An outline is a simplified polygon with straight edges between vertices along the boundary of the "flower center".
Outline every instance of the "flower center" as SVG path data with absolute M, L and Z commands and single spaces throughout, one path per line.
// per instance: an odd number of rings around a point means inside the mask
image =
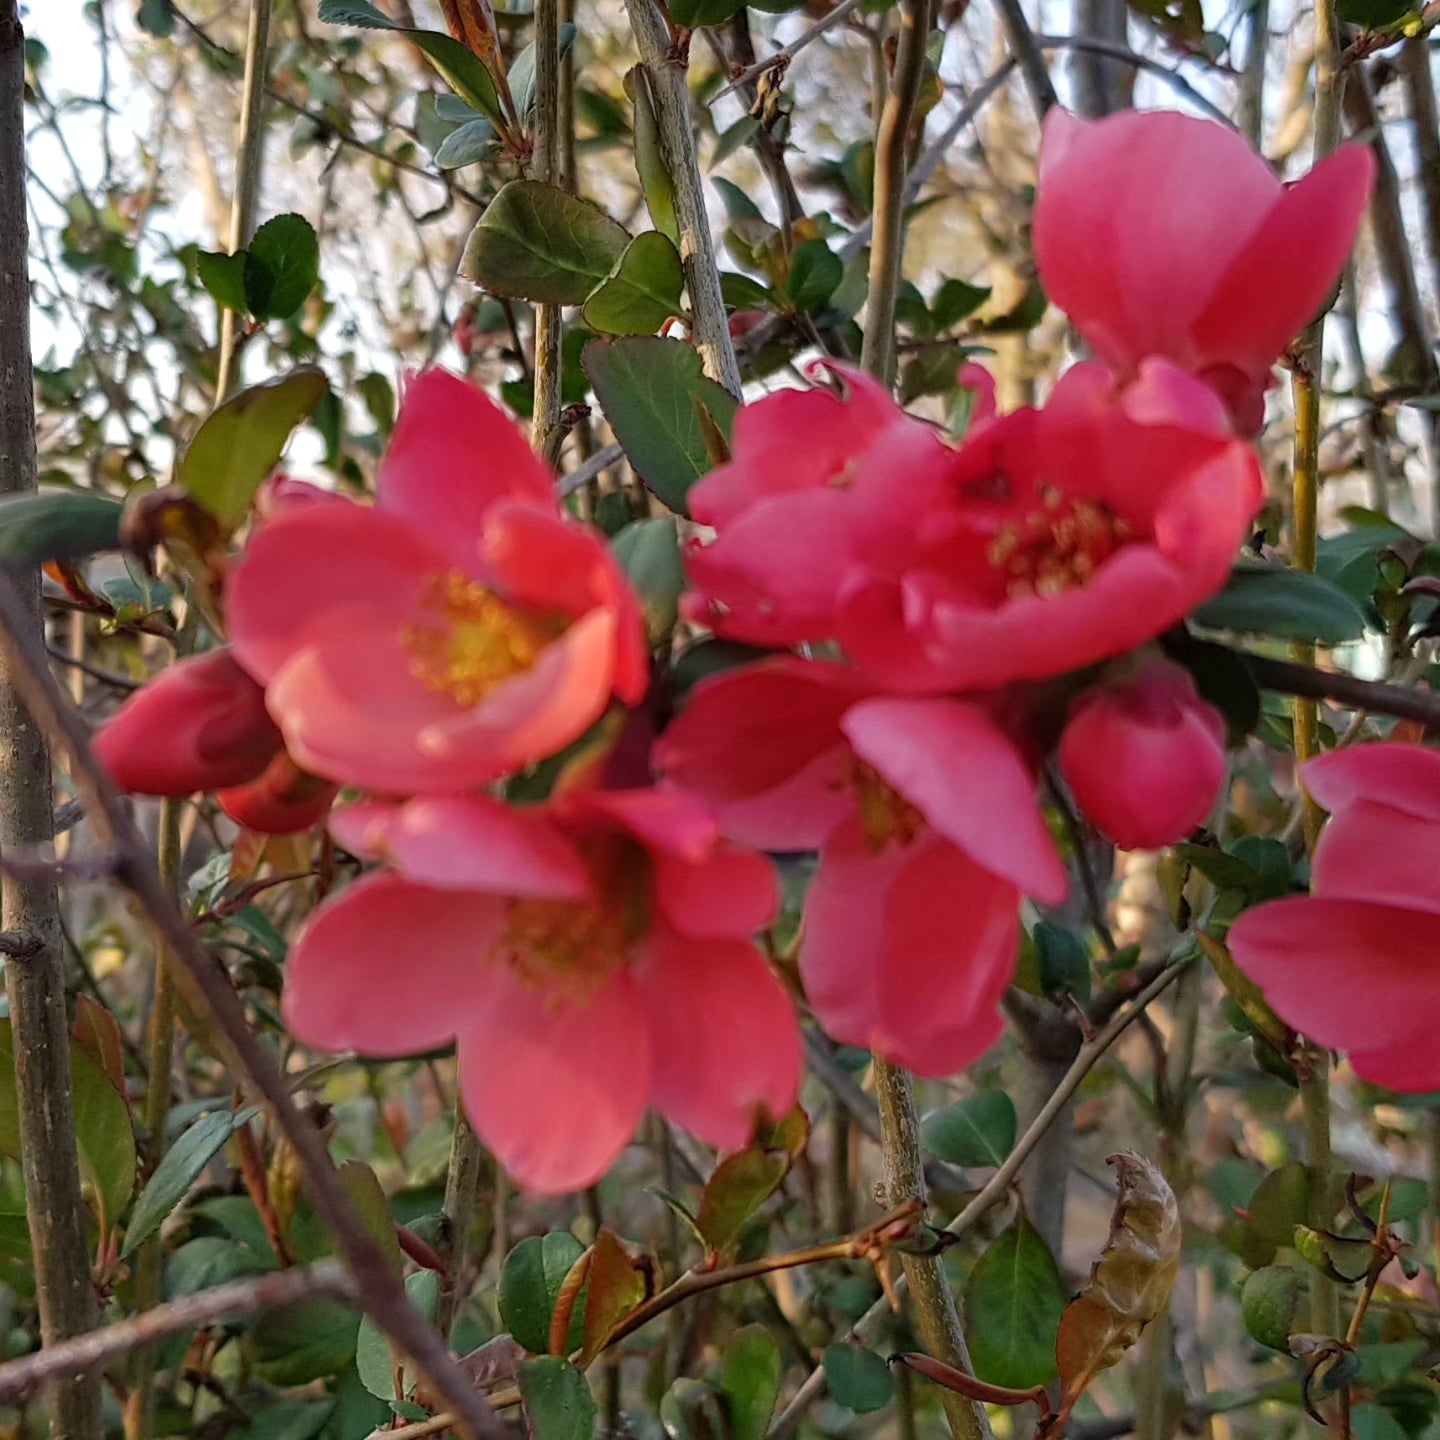
M 1051 486 L 1041 486 L 1038 493 L 1042 507 L 999 529 L 991 540 L 985 556 L 990 564 L 1005 580 L 1007 594 L 1012 597 L 1032 595 L 1047 598 L 1085 584 L 1103 561 L 1123 545 L 1129 534 L 1128 524 L 1103 504 L 1070 497 Z
M 650 929 L 653 875 L 649 859 L 639 846 L 625 837 L 605 836 L 579 844 L 591 881 L 594 899 L 572 901 L 519 898 L 510 904 L 503 929 L 492 946 L 491 957 L 509 965 L 522 982 L 551 993 L 556 998 L 584 1004 L 613 972 L 628 963 L 634 946 Z
M 867 845 L 873 853 L 880 853 L 891 841 L 903 847 L 915 840 L 927 828 L 927 821 L 922 813 L 888 784 L 873 767 L 857 758 L 852 758 L 846 777 L 856 796 L 862 825 Z
M 503 682 L 531 668 L 540 652 L 563 630 L 563 624 L 524 616 L 483 586 L 455 570 L 431 577 L 421 598 L 418 619 L 403 630 L 403 642 L 412 657 L 412 673 L 430 690 L 451 696 L 462 706 L 473 706 Z

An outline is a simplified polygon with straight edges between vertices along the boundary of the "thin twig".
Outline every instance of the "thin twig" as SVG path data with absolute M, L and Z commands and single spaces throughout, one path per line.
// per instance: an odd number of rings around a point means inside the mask
M 307 1189 L 318 1212 L 331 1229 L 353 1276 L 362 1305 L 399 1349 L 408 1355 L 430 1391 L 463 1418 L 463 1428 L 479 1440 L 505 1440 L 505 1430 L 450 1355 L 444 1341 L 413 1305 L 339 1180 L 318 1130 L 295 1106 L 286 1077 L 253 1032 L 226 975 L 198 943 L 193 932 L 167 892 L 122 799 L 91 752 L 82 722 L 65 700 L 48 669 L 42 646 L 26 627 L 23 595 L 10 575 L 0 576 L 0 650 L 34 723 L 65 758 L 97 839 L 114 861 L 117 879 L 127 888 L 171 952 L 183 998 L 213 1020 L 217 1039 L 223 1038 L 233 1070 L 251 1092 L 262 1097 L 297 1156 Z
M 693 338 L 707 374 L 739 399 L 742 383 L 729 326 L 697 156 L 684 68 L 673 53 L 669 25 L 655 0 L 625 0 L 641 59 L 651 82 L 663 162 L 671 180 L 682 262 L 694 325 Z
M 89 1373 L 116 1357 L 176 1334 L 205 1328 L 225 1319 L 327 1295 L 357 1303 L 353 1285 L 339 1260 L 323 1260 L 316 1263 L 231 1282 L 186 1295 L 126 1319 L 0 1365 L 0 1402 L 13 1403 L 56 1377 Z
M 244 84 L 236 148 L 236 167 L 227 250 L 233 254 L 247 246 L 254 232 L 264 148 L 263 105 L 266 79 L 271 0 L 252 0 L 247 31 Z M 217 396 L 221 401 L 228 397 L 236 381 L 239 315 L 230 308 L 222 306 Z
M 748 66 L 732 76 L 729 84 L 708 98 L 707 105 L 712 105 L 721 99 L 750 84 L 777 66 L 787 66 L 792 59 L 815 40 L 853 13 L 866 0 L 841 0 L 835 6 L 794 40 L 766 58 Z
M 1010 50 L 1017 60 L 1038 119 L 1042 120 L 1058 99 L 1041 51 L 1026 18 L 1021 0 L 994 0 L 1000 14 L 1007 34 Z
M 1083 1046 L 1046 1106 L 1040 1111 L 1000 1168 L 968 1205 L 945 1228 L 950 1234 L 961 1235 L 1007 1194 L 1016 1175 L 1084 1079 L 1130 1024 L 1182 973 L 1190 962 L 1187 957 L 1171 963 Z M 794 1432 L 807 1408 L 826 1388 L 824 1369 L 817 1366 L 770 1426 L 765 1440 L 783 1440 Z M 871 1306 L 852 1327 L 847 1338 L 864 1342 L 889 1313 L 888 1303 L 882 1300 Z
M 534 14 L 535 92 L 533 165 L 535 178 L 550 185 L 558 185 L 560 178 L 559 117 L 559 37 L 558 0 L 535 0 Z M 535 309 L 535 365 L 531 437 L 534 450 L 546 456 L 560 427 L 562 338 L 560 305 L 540 304 Z
M 887 385 L 891 380 L 895 358 L 895 313 L 903 268 L 906 165 L 917 100 L 926 72 L 926 50 L 932 14 L 931 0 L 900 0 L 900 29 L 893 77 L 875 138 L 873 227 L 861 365 Z

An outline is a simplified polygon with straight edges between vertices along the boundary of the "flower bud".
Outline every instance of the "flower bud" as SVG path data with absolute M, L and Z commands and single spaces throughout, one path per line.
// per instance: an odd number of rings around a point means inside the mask
M 284 751 L 274 757 L 261 775 L 245 784 L 219 791 L 216 797 L 223 811 L 238 824 L 258 833 L 279 835 L 295 833 L 310 829 L 327 815 L 340 787 L 300 769 Z
M 132 793 L 176 797 L 241 784 L 257 777 L 283 748 L 281 735 L 265 708 L 263 688 L 238 665 L 227 648 L 177 663 L 135 693 L 98 734 L 93 745 L 97 756 L 117 785 Z
M 1103 684 L 1085 694 L 1071 709 L 1058 749 L 1059 768 L 1081 808 L 1105 837 L 1125 849 L 1154 849 L 1181 840 L 1203 821 L 1215 803 L 1226 774 L 1223 716 L 1199 697 L 1188 672 L 1156 656 L 1117 682 Z

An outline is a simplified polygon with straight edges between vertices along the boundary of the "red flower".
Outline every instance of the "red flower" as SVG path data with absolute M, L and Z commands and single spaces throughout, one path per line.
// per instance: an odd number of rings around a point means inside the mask
M 282 736 L 265 709 L 263 689 L 236 663 L 228 647 L 175 663 L 132 695 L 94 738 L 94 752 L 119 788 L 138 794 L 177 797 L 237 785 L 256 778 L 283 749 Z
M 986 690 L 1077 670 L 1130 650 L 1168 629 L 1222 587 L 1264 492 L 1261 472 L 1251 446 L 1230 437 L 1214 394 L 1164 361 L 1145 361 L 1139 379 L 1117 396 L 1104 369 L 1089 363 L 1067 371 L 1045 409 L 1016 411 L 981 427 L 948 462 L 945 501 L 922 508 L 911 519 L 912 543 L 851 572 L 840 597 L 834 630 L 849 656 L 880 684 L 903 691 Z
M 1039 278 L 1047 294 L 1068 316 L 1102 361 L 1128 380 L 1149 356 L 1162 356 L 1217 386 L 1247 434 L 1260 429 L 1264 393 L 1275 361 L 1321 307 L 1338 280 L 1369 196 L 1375 162 L 1367 145 L 1345 144 L 1294 185 L 1285 186 L 1238 134 L 1210 121 L 1169 112 L 1124 112 L 1090 124 L 1055 106 L 1047 117 L 1041 149 L 1033 232 Z
M 283 834 L 306 830 L 323 818 L 339 788 L 300 770 L 285 752 L 282 736 L 266 711 L 264 691 L 237 663 L 228 647 L 176 663 L 136 692 L 94 738 L 94 752 L 118 787 L 132 793 L 178 798 L 215 790 L 222 808 L 237 822 L 262 833 Z
M 561 519 L 552 480 L 504 413 L 471 384 L 434 369 L 411 380 L 378 479 L 376 507 L 339 503 L 286 505 L 256 532 L 230 576 L 226 596 L 231 639 L 240 662 L 265 685 L 267 705 L 297 763 L 328 778 L 386 791 L 433 792 L 485 783 L 551 755 L 577 737 L 602 714 L 612 695 L 637 701 L 647 682 L 647 656 L 638 606 L 601 536 Z
M 1333 751 L 1306 764 L 1301 777 L 1312 798 L 1332 812 L 1314 853 L 1310 896 L 1276 900 L 1246 911 L 1230 928 L 1227 941 L 1238 965 L 1261 986 L 1271 1006 L 1286 1023 L 1320 1045 L 1348 1051 L 1354 1070 L 1368 1081 L 1404 1092 L 1440 1090 L 1440 1048 L 1435 1045 L 1436 1016 L 1440 1014 L 1440 753 L 1408 744 L 1374 744 Z
M 791 1002 L 750 938 L 774 915 L 774 878 L 762 856 L 721 843 L 712 818 L 680 794 L 639 791 L 569 793 L 541 810 L 513 809 L 476 796 L 352 806 L 335 814 L 331 828 L 343 845 L 388 860 L 398 871 L 365 877 L 315 913 L 290 953 L 284 1011 L 296 1038 L 321 1048 L 396 1057 L 458 1041 L 461 1082 L 468 1114 L 504 1166 L 526 1186 L 549 1193 L 583 1188 L 605 1173 L 628 1142 L 648 1105 L 722 1149 L 745 1145 L 761 1111 L 777 1119 L 795 1102 L 801 1062 Z
M 1218 710 L 1199 698 L 1189 672 L 1158 657 L 1146 660 L 1139 670 L 1086 691 L 1069 713 L 1058 749 L 1059 766 L 1077 801 L 1103 835 L 1124 849 L 1155 849 L 1182 839 L 1203 822 L 1214 806 L 1226 774 L 1224 721 Z
M 982 705 L 958 699 L 883 697 L 844 667 L 780 657 L 704 682 L 657 746 L 657 764 L 670 781 L 703 797 L 732 838 L 771 851 L 821 851 L 806 903 L 799 961 L 807 997 L 827 1032 L 929 1076 L 953 1073 L 977 1058 L 1002 1032 L 997 1004 L 1014 970 L 1021 892 L 1055 904 L 1066 892 L 1066 876 L 1035 802 L 1033 772 L 1002 728 Z

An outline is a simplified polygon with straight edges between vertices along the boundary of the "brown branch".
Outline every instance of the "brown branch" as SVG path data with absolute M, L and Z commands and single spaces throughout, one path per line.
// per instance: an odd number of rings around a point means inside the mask
M 869 271 L 869 291 L 865 315 L 862 366 L 886 384 L 891 381 L 895 357 L 895 313 L 903 268 L 905 185 L 909 146 L 918 95 L 926 72 L 926 49 L 932 14 L 931 0 L 902 0 L 899 10 L 901 26 L 892 81 L 875 139 L 873 227 Z
M 188 1002 L 212 1018 L 218 1038 L 224 1038 L 234 1072 L 267 1103 L 278 1126 L 297 1153 L 310 1199 L 335 1236 L 365 1309 L 398 1348 L 409 1356 L 431 1392 L 462 1418 L 462 1428 L 478 1440 L 502 1440 L 508 1434 L 456 1364 L 438 1333 L 415 1309 L 340 1182 L 319 1132 L 296 1108 L 285 1075 L 250 1030 L 245 1012 L 224 973 L 198 943 L 192 929 L 167 892 L 123 801 L 92 754 L 83 725 L 50 675 L 42 647 L 26 626 L 23 595 L 11 575 L 0 575 L 0 651 L 35 725 L 68 761 L 74 784 L 98 840 L 114 860 L 116 878 L 127 888 L 169 949 L 177 983 Z
M 20 1147 L 42 1340 L 47 1349 L 92 1328 L 96 1317 L 75 1127 L 57 876 L 22 877 L 7 870 L 0 878 L 0 926 L 34 946 L 26 959 L 13 956 L 4 968 L 13 1039 Z M 24 36 L 16 0 L 0 0 L 0 494 L 24 494 L 37 487 L 33 374 L 29 340 L 24 92 L 25 78 Z M 0 854 L 18 847 L 48 846 L 53 840 L 52 766 L 45 731 L 26 714 L 24 664 L 8 653 L 0 663 Z M 53 1434 L 57 1440 L 99 1440 L 103 1433 L 100 1388 L 91 1377 L 69 1375 L 57 1380 L 53 1395 Z M 37 568 L 30 567 L 10 582 L 9 626 L 44 668 L 44 625 Z
M 85 1375 L 116 1357 L 175 1334 L 207 1327 L 230 1317 L 287 1305 L 324 1294 L 356 1303 L 355 1291 L 340 1261 L 324 1260 L 310 1266 L 278 1271 L 221 1285 L 186 1295 L 117 1323 L 50 1346 L 31 1355 L 0 1364 L 0 1402 L 14 1403 L 49 1381 L 65 1376 Z
M 994 0 L 1008 38 L 1010 50 L 1019 65 L 1037 117 L 1042 120 L 1058 99 L 1041 51 L 1025 16 L 1021 0 Z
M 1277 693 L 1333 702 L 1347 708 L 1416 721 L 1431 729 L 1440 729 L 1440 694 L 1377 681 L 1362 680 L 1347 673 L 1241 652 L 1233 652 L 1243 661 L 1258 685 Z

